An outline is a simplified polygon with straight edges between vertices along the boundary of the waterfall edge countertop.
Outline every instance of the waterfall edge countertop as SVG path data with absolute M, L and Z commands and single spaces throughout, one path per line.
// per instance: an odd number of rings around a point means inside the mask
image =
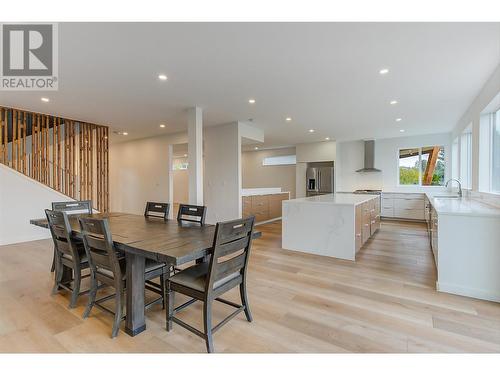
M 343 193 L 335 193 L 333 194 L 328 194 L 294 199 L 283 201 L 283 204 L 298 203 L 308 204 L 337 205 L 357 205 L 363 203 L 372 199 L 380 195 L 359 194 Z
M 371 222 L 376 223 L 376 218 L 372 218 L 372 212 L 376 213 L 380 195 L 372 195 L 345 193 L 336 193 L 282 201 L 282 248 L 290 250 L 354 261 L 359 244 L 368 239 L 375 231 L 371 233 Z M 361 232 L 364 226 L 364 236 Z
M 500 217 L 500 208 L 484 203 L 479 200 L 472 198 L 449 198 L 439 197 L 444 193 L 425 193 L 436 211 L 438 215 L 449 215 L 472 216 Z

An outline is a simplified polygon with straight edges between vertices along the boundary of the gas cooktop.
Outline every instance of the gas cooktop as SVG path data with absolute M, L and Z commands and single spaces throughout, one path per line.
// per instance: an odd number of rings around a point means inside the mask
M 369 189 L 366 189 L 362 190 L 356 190 L 352 193 L 357 194 L 381 194 L 382 190 L 375 190 Z

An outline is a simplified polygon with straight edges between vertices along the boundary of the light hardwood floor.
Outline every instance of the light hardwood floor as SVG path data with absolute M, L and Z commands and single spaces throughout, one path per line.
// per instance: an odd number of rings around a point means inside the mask
M 254 318 L 254 323 L 248 323 L 242 313 L 214 335 L 216 352 L 500 352 L 500 304 L 435 292 L 436 274 L 425 226 L 421 224 L 383 221 L 381 230 L 361 250 L 355 263 L 288 251 L 281 249 L 281 222 L 259 226 L 264 236 L 254 242 L 249 268 L 249 297 Z M 110 339 L 112 316 L 95 308 L 87 320 L 81 318 L 87 297 L 80 298 L 77 308 L 68 310 L 68 293 L 51 296 L 52 276 L 49 272 L 52 250 L 50 239 L 0 247 L 0 352 L 205 352 L 204 341 L 175 324 L 172 333 L 164 330 L 164 313 L 159 306 L 147 312 L 147 331 L 132 339 L 122 331 L 116 339 Z M 201 307 L 196 303 L 178 315 L 201 328 Z M 217 303 L 214 308 L 214 321 L 222 319 L 231 309 Z M 228 295 L 237 302 L 237 292 Z

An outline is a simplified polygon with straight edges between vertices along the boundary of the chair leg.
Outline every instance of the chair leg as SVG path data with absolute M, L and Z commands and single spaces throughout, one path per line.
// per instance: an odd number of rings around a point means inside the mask
M 81 281 L 81 269 L 80 267 L 76 267 L 73 271 L 74 275 L 73 285 L 73 289 L 69 306 L 69 308 L 74 308 L 76 305 L 77 299 L 79 295 L 80 291 Z
M 204 327 L 205 338 L 207 351 L 209 353 L 213 353 L 214 351 L 212 331 L 212 305 L 213 301 L 211 300 L 205 300 L 203 309 Z
M 165 292 L 166 312 L 166 330 L 168 331 L 172 330 L 172 319 L 174 307 L 175 292 L 170 290 L 169 290 L 168 286 Z
M 247 319 L 250 323 L 253 320 L 248 301 L 248 298 L 246 288 L 246 283 L 244 280 L 240 285 L 240 293 L 242 305 L 244 306 L 244 311 Z
M 54 285 L 52 291 L 52 295 L 54 295 L 58 293 L 60 283 L 61 283 L 63 275 L 63 265 L 58 256 L 56 254 L 55 256 L 55 262 L 56 262 L 55 266 L 55 270 Z
M 95 275 L 93 271 L 91 271 L 91 288 L 89 294 L 89 298 L 87 306 L 83 316 L 84 319 L 88 317 L 95 303 L 97 291 L 98 289 L 98 283 L 95 277 Z
M 55 270 L 56 254 L 56 250 L 54 247 L 53 257 L 52 261 L 51 270 L 50 272 L 54 272 Z
M 162 297 L 162 309 L 165 309 L 166 305 L 165 300 L 165 272 L 167 271 L 164 271 L 164 274 L 160 275 L 160 286 Z M 166 267 L 165 269 L 167 269 Z
M 118 333 L 120 328 L 120 324 L 122 319 L 123 307 L 124 298 L 124 294 L 122 290 L 118 291 L 117 289 L 115 300 L 115 311 L 114 322 L 112 330 L 112 334 L 111 337 L 114 338 L 116 337 Z

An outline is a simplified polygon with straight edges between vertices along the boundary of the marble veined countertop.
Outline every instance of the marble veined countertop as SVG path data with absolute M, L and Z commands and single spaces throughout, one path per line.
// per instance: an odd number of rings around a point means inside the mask
M 425 193 L 438 214 L 451 215 L 481 216 L 500 217 L 500 208 L 487 204 L 475 199 L 463 198 L 440 198 L 439 195 L 443 195 L 443 193 Z
M 374 198 L 379 197 L 379 195 L 358 194 L 342 193 L 337 193 L 335 194 L 328 194 L 308 197 L 304 198 L 300 198 L 289 200 L 282 202 L 285 204 L 292 204 L 296 203 L 303 204 L 312 204 L 335 205 L 357 205 L 364 202 L 368 201 Z

